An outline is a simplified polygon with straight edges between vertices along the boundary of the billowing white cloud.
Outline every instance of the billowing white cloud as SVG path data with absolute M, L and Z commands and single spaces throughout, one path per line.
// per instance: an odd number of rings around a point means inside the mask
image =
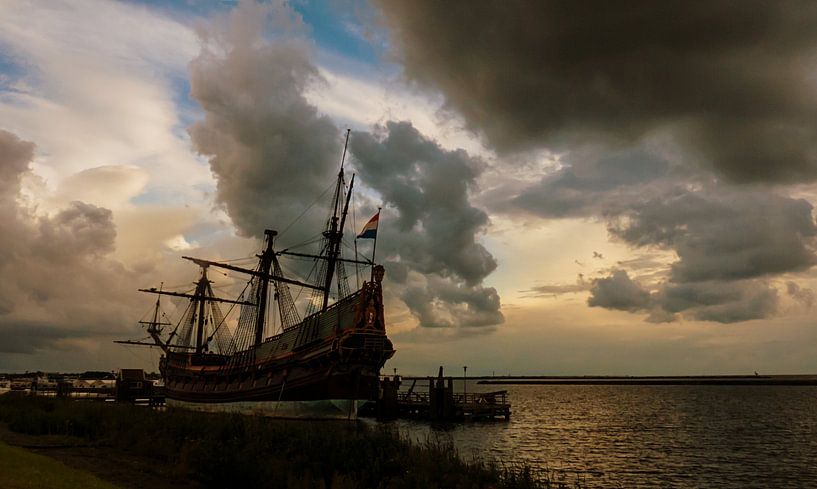
M 207 169 L 190 153 L 181 119 L 184 80 L 187 62 L 195 55 L 197 45 L 193 29 L 138 5 L 98 0 L 83 2 L 28 2 L 23 0 L 0 4 L 0 46 L 5 58 L 13 67 L 0 89 L 0 125 L 36 142 L 40 152 L 34 166 L 53 189 L 65 177 L 92 168 L 125 165 L 141 167 L 150 174 L 150 187 L 173 195 L 196 196 L 191 187 L 212 182 Z
M 108 208 L 120 208 L 126 206 L 129 201 L 141 193 L 147 184 L 150 177 L 147 171 L 134 165 L 108 165 L 80 171 L 61 180 L 57 193 L 56 199 L 63 201 L 68 201 L 80 198 Z

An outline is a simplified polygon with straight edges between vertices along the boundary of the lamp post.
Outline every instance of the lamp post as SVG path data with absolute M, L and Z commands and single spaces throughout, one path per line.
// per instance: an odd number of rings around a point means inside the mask
M 463 378 L 463 383 L 464 383 L 463 387 L 464 397 L 463 402 L 465 403 L 466 402 L 467 386 L 467 376 L 466 378 L 467 370 L 467 366 L 463 366 L 464 375 Z

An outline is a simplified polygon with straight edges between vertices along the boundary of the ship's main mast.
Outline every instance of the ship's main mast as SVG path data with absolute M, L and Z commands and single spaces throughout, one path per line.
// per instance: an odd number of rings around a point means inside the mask
M 258 308 L 256 317 L 255 338 L 255 346 L 260 345 L 263 339 L 266 317 L 266 311 L 270 274 L 270 270 L 274 256 L 273 247 L 274 238 L 277 234 L 277 231 L 271 230 L 265 230 L 266 243 L 266 247 L 262 254 L 257 256 L 260 258 L 259 271 L 260 272 L 259 279 L 261 281 L 256 302 Z
M 197 301 L 198 310 L 195 351 L 198 354 L 202 353 L 203 349 L 204 329 L 206 317 L 205 314 L 205 303 L 207 287 L 209 283 L 207 276 L 207 268 L 205 265 L 202 269 L 202 275 L 200 279 L 197 283 L 197 287 L 195 293 L 194 305 Z

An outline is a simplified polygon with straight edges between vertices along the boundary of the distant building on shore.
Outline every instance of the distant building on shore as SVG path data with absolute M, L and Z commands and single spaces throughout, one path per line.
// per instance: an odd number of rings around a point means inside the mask
M 142 369 L 121 369 L 116 380 L 116 399 L 119 401 L 131 401 L 138 398 L 150 397 L 153 393 L 153 381 L 146 378 L 145 373 Z

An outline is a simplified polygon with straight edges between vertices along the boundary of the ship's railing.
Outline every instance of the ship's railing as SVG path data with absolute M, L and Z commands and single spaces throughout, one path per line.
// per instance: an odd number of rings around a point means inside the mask
M 352 299 L 357 297 L 362 293 L 363 289 L 360 289 L 327 307 L 326 311 L 318 311 L 305 318 L 299 325 L 304 324 L 309 320 L 313 318 L 327 313 L 328 312 L 340 307 L 346 303 L 352 302 Z M 290 329 L 294 329 L 294 327 Z
M 298 329 L 309 322 L 310 320 L 340 307 L 346 303 L 352 302 L 352 299 L 358 296 L 362 293 L 363 289 L 360 289 L 329 306 L 325 311 L 319 311 L 308 316 L 299 323 L 284 331 L 275 335 L 265 339 L 262 343 L 266 343 L 275 341 L 281 338 L 285 334 Z M 255 350 L 254 346 L 245 351 Z

